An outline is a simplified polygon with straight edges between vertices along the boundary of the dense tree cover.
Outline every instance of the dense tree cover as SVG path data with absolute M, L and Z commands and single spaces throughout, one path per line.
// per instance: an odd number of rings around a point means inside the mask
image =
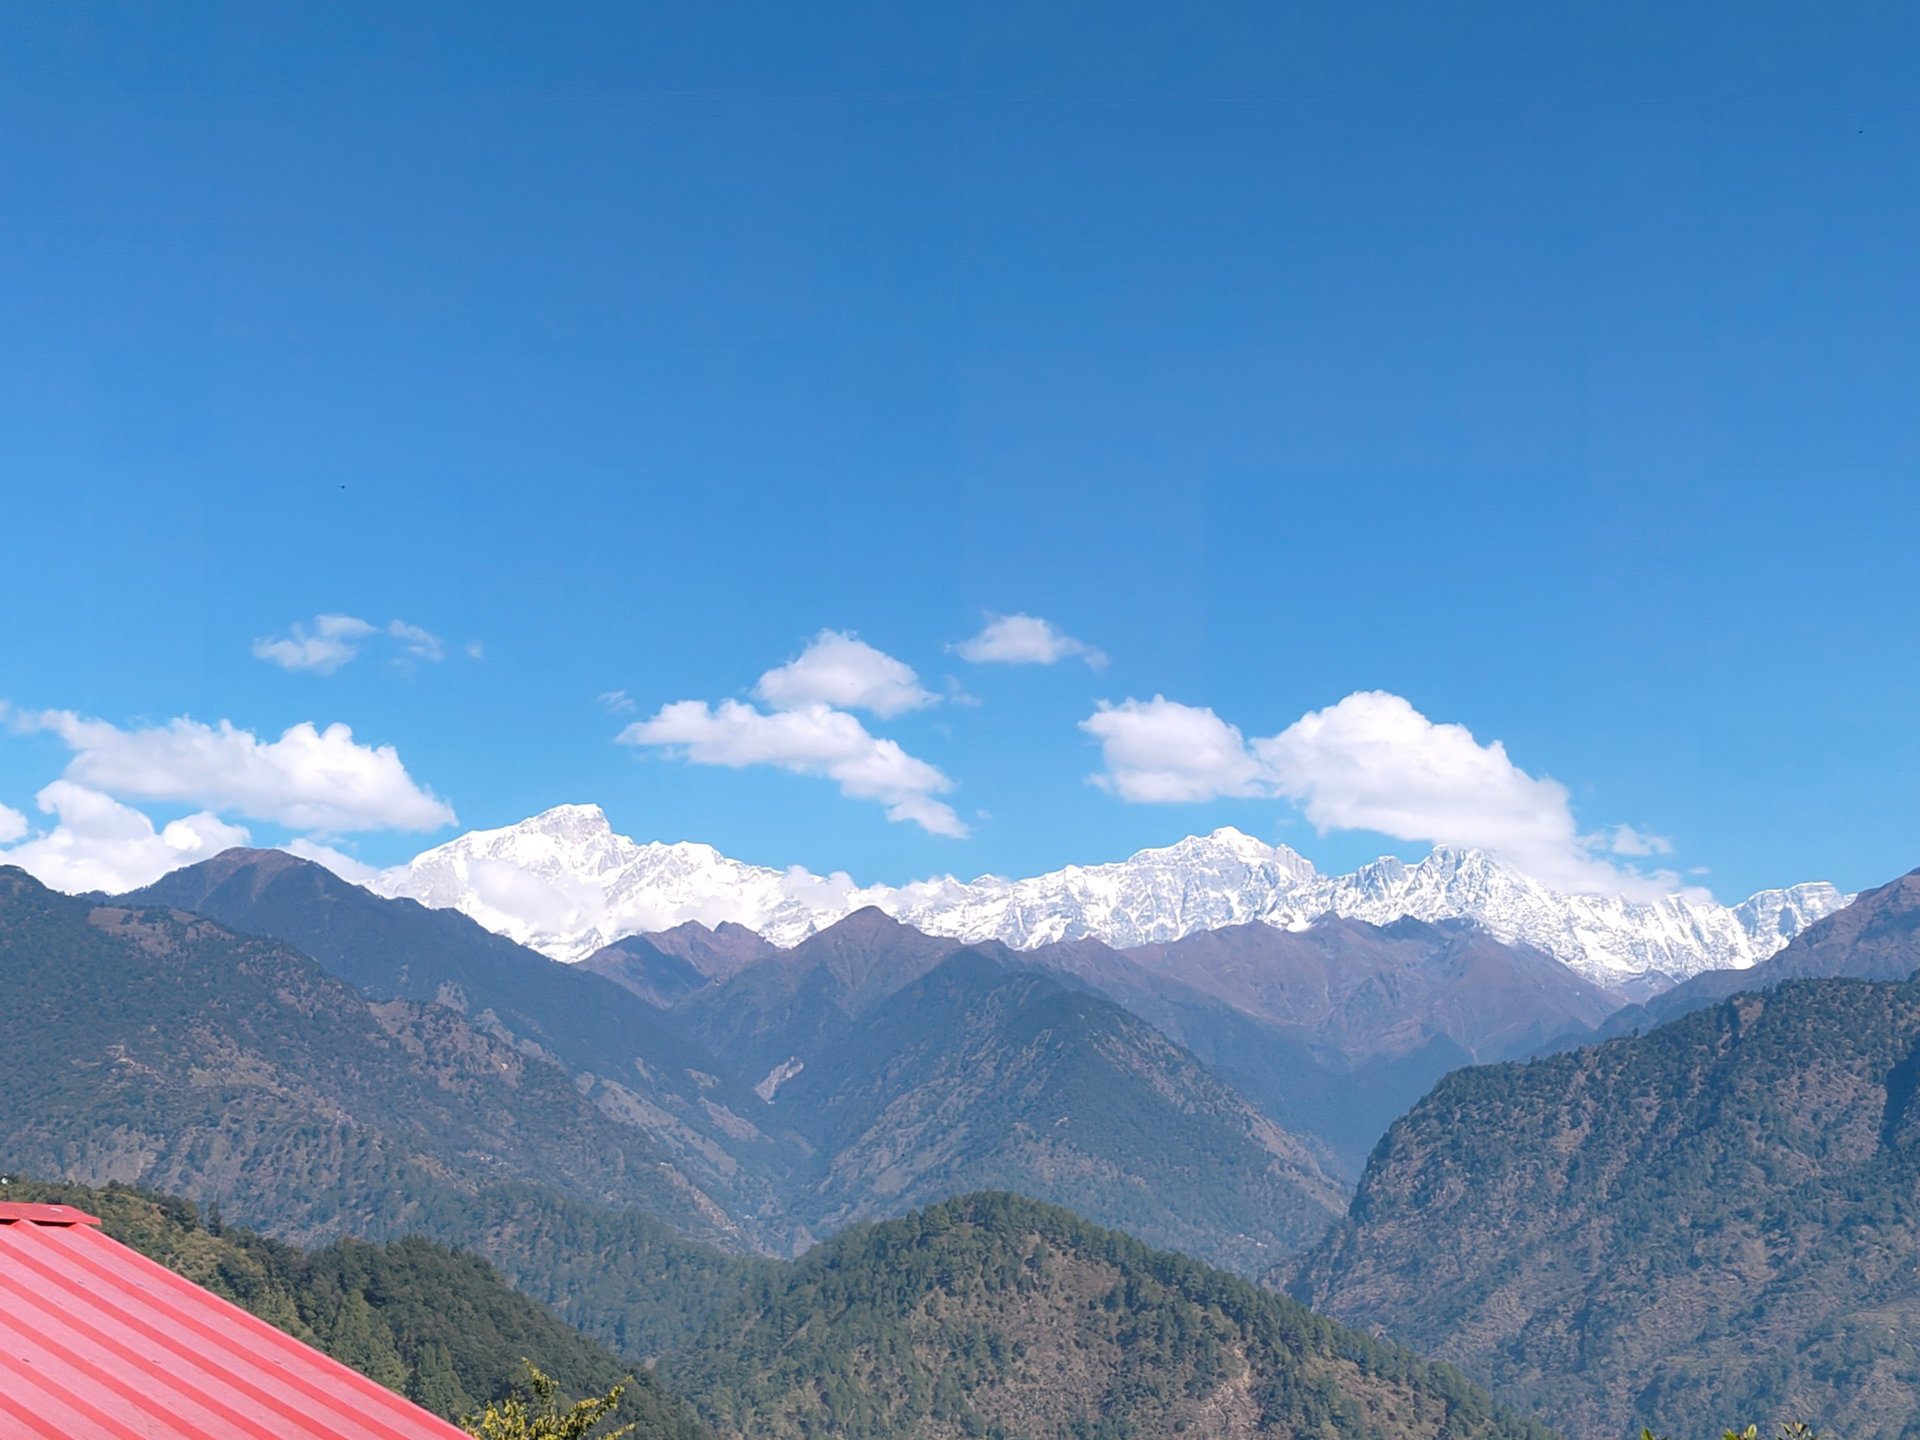
M 1731 1413 L 1817 1420 L 1823 1427 L 1865 1440 L 1920 1436 L 1920 1268 L 1920 986 L 1825 979 L 1792 982 L 1764 994 L 1737 997 L 1643 1035 L 1529 1063 L 1457 1071 L 1394 1127 L 1371 1163 L 1344 1225 L 1290 1272 L 1292 1292 L 1349 1322 L 1374 1327 L 1446 1360 L 1570 1432 L 1602 1440 L 1639 1426 L 1674 1427 L 1680 1417 Z
M 343 1233 L 393 1233 L 415 1198 L 490 1183 L 536 1182 L 589 1202 L 643 1207 L 695 1235 L 732 1236 L 644 1125 L 620 1121 L 567 1070 L 445 1005 L 399 1000 L 375 1003 L 287 944 L 233 933 L 211 921 L 172 910 L 107 907 L 49 891 L 16 869 L 0 866 L 0 964 L 9 980 L 9 1003 L 0 1007 L 0 1088 L 7 1095 L 7 1126 L 0 1133 L 0 1168 L 95 1182 L 117 1179 L 214 1200 L 287 1239 L 308 1242 Z
M 618 1210 L 581 1203 L 534 1184 L 488 1186 L 472 1192 L 445 1187 L 416 1195 L 407 1212 L 407 1228 L 480 1253 L 520 1289 L 551 1306 L 564 1320 L 616 1353 L 640 1362 L 684 1346 L 706 1326 L 717 1308 L 734 1300 L 752 1279 L 779 1269 L 776 1261 L 728 1253 L 689 1240 L 664 1222 L 640 1210 Z
M 74 1205 L 100 1217 L 107 1234 L 443 1416 L 456 1419 L 513 1394 L 529 1358 L 568 1395 L 598 1396 L 633 1376 L 612 1413 L 618 1422 L 635 1424 L 634 1440 L 701 1440 L 702 1428 L 649 1373 L 621 1360 L 563 1323 L 542 1305 L 512 1289 L 484 1260 L 413 1237 L 375 1245 L 347 1239 L 310 1253 L 220 1222 L 216 1211 L 203 1216 L 190 1202 L 117 1185 L 98 1188 L 14 1180 L 3 1188 L 6 1199 Z
M 1536 1437 L 1543 1433 L 1502 1413 L 1458 1375 L 1334 1324 L 1228 1274 L 1086 1223 L 1063 1210 L 1002 1193 L 968 1196 L 893 1221 L 856 1227 L 759 1281 L 666 1371 L 719 1433 L 769 1439 L 834 1436 L 850 1440 L 943 1440 L 971 1435 L 1020 1440 L 1101 1440 L 1183 1434 L 1228 1439 L 1257 1436 Z

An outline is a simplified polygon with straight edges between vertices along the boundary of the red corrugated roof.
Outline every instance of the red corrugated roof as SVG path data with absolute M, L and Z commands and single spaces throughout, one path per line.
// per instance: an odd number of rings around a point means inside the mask
M 464 1432 L 103 1234 L 96 1219 L 68 1206 L 0 1204 L 0 1436 L 52 1440 L 460 1440 Z

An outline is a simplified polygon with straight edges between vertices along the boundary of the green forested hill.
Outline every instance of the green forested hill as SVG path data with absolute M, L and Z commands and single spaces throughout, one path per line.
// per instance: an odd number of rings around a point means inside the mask
M 1374 1328 L 1458 1366 L 1502 1395 L 1578 1436 L 1621 1437 L 1643 1425 L 1678 1434 L 1723 1420 L 1797 1421 L 1861 1440 L 1920 1434 L 1920 985 L 1820 979 L 1737 997 L 1643 1035 L 1533 1062 L 1456 1071 L 1392 1128 L 1367 1170 L 1344 1225 L 1289 1272 L 1291 1293 L 1347 1322 Z
M 760 1280 L 666 1371 L 670 1384 L 692 1397 L 717 1434 L 749 1440 L 946 1440 L 977 1436 L 1019 1440 L 1113 1440 L 1185 1435 L 1212 1440 L 1286 1436 L 1537 1440 L 1544 1432 L 1504 1414 L 1454 1373 L 1340 1327 L 1234 1277 L 1086 1223 L 1065 1211 L 1007 1194 L 977 1194 L 895 1220 L 853 1228 Z
M 619 1418 L 637 1423 L 636 1440 L 700 1440 L 705 1431 L 644 1369 L 621 1360 L 567 1326 L 544 1307 L 513 1289 L 483 1260 L 416 1237 L 379 1245 L 346 1240 L 310 1253 L 203 1218 L 191 1203 L 121 1186 L 95 1187 L 14 1181 L 3 1188 L 8 1200 L 74 1205 L 102 1218 L 105 1233 L 448 1418 L 457 1418 L 508 1392 L 529 1358 L 575 1396 L 600 1393 L 632 1375 Z
M 483 1255 L 520 1289 L 551 1306 L 565 1321 L 616 1353 L 640 1362 L 685 1345 L 707 1324 L 716 1309 L 732 1301 L 753 1279 L 776 1270 L 779 1262 L 726 1252 L 691 1241 L 646 1211 L 589 1205 L 536 1185 L 508 1184 L 468 1191 L 447 1189 L 412 1209 L 407 1227 Z

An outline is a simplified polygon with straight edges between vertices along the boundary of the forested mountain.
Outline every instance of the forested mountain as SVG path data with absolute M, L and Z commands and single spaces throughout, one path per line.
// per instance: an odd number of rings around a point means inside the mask
M 1366 1172 L 1344 1224 L 1283 1276 L 1297 1298 L 1443 1359 L 1577 1436 L 1615 1437 L 1641 1425 L 1680 1434 L 1713 1417 L 1812 1421 L 1823 1431 L 1855 1437 L 1912 1436 L 1920 1424 L 1920 1267 L 1920 985 L 1827 979 L 1791 982 L 1703 1009 L 1649 1033 L 1535 1061 L 1457 1071 L 1393 1128 Z
M 347 1228 L 387 1234 L 419 1208 L 494 1182 L 533 1181 L 597 1203 L 642 1206 L 691 1234 L 730 1238 L 735 1227 L 686 1177 L 648 1130 L 606 1115 L 566 1070 L 439 1005 L 371 1000 L 284 943 L 234 934 L 210 920 L 165 908 L 99 904 L 50 892 L 17 869 L 0 868 L 0 966 L 11 998 L 0 1010 L 0 1090 L 7 1098 L 0 1167 L 97 1183 L 120 1179 L 214 1200 L 289 1239 L 329 1237 Z
M 482 1031 L 524 1052 L 561 1065 L 606 1115 L 640 1129 L 670 1159 L 674 1169 L 750 1240 L 780 1242 L 761 1221 L 777 1212 L 773 1186 L 798 1157 L 755 1126 L 763 1105 L 712 1055 L 663 1023 L 656 1007 L 602 976 L 556 962 L 489 931 L 456 911 L 429 909 L 413 901 L 385 899 L 341 880 L 319 865 L 276 851 L 230 850 L 211 860 L 173 872 L 148 888 L 122 898 L 127 905 L 165 905 L 207 916 L 232 929 L 284 940 L 369 996 L 452 1007 Z
M 1186 1434 L 1224 1440 L 1252 1437 L 1507 1437 L 1536 1440 L 1542 1432 L 1507 1415 L 1455 1374 L 1338 1326 L 1240 1280 L 1087 1223 L 1061 1210 L 1003 1193 L 966 1196 L 894 1221 L 853 1228 L 763 1279 L 665 1371 L 720 1434 L 767 1440 L 831 1436 L 838 1440 L 1101 1440 Z
M 190 1202 L 121 1186 L 94 1187 L 14 1181 L 0 1189 L 7 1200 L 73 1205 L 102 1219 L 105 1233 L 448 1419 L 457 1419 L 510 1392 L 529 1358 L 574 1397 L 599 1394 L 628 1379 L 617 1422 L 636 1424 L 634 1440 L 702 1440 L 706 1430 L 643 1368 L 619 1359 L 510 1286 L 483 1260 L 416 1237 L 379 1245 L 347 1240 L 309 1253 L 203 1216 Z
M 920 933 L 869 909 L 743 971 L 672 1012 L 712 1049 L 766 1068 L 762 1088 L 773 1110 L 810 1142 L 815 1158 L 795 1174 L 791 1213 L 817 1233 L 983 1187 L 1012 1189 L 1076 1207 L 1098 1221 L 1251 1273 L 1324 1230 L 1345 1196 L 1309 1144 L 1286 1131 L 1155 1028 L 1105 998 L 1028 967 L 1000 946 L 971 948 Z

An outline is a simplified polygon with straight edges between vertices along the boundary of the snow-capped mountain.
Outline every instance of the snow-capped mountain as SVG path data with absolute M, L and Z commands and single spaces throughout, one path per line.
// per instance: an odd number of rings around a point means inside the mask
M 777 945 L 790 946 L 863 905 L 878 903 L 882 891 L 861 891 L 844 874 L 824 879 L 797 867 L 784 871 L 733 861 L 708 845 L 635 841 L 614 832 L 599 806 L 563 804 L 510 827 L 467 833 L 380 874 L 368 886 L 379 894 L 412 898 L 434 908 L 456 908 L 486 927 L 562 961 L 576 961 L 626 936 L 660 931 L 690 920 L 713 926 L 729 919 L 760 932 Z
M 1103 865 L 1074 866 L 1022 880 L 945 878 L 897 887 L 856 885 L 848 876 L 750 866 L 697 843 L 637 842 L 614 832 L 597 806 L 568 804 L 502 829 L 468 833 L 377 876 L 372 889 L 460 910 L 482 924 L 562 960 L 577 960 L 616 940 L 694 920 L 710 925 L 735 920 L 785 947 L 870 904 L 927 933 L 1025 948 L 1088 937 L 1119 947 L 1171 941 L 1190 933 L 1253 921 L 1299 929 L 1330 913 L 1383 924 L 1402 917 L 1474 920 L 1502 940 L 1524 942 L 1556 956 L 1585 978 L 1617 990 L 1644 992 L 1706 970 L 1750 967 L 1850 899 L 1823 882 L 1760 892 L 1733 908 L 1680 894 L 1650 901 L 1556 893 L 1485 852 L 1441 847 L 1413 866 L 1389 856 L 1346 875 L 1323 875 L 1298 853 L 1227 828 Z

